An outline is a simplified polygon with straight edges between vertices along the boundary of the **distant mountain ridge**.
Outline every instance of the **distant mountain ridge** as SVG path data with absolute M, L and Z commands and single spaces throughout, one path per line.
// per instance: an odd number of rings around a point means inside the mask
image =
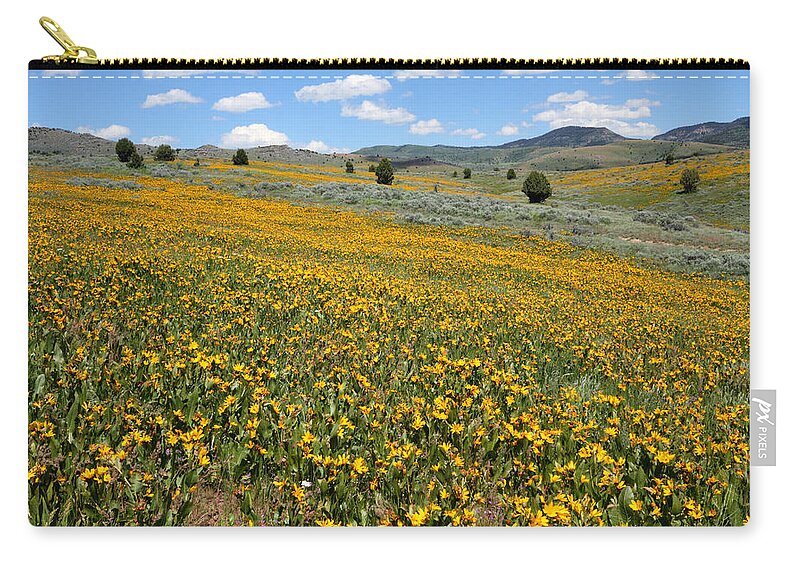
M 727 148 L 749 148 L 749 117 L 744 117 L 730 123 L 710 123 L 680 127 L 646 140 L 627 138 L 604 127 L 588 127 L 570 126 L 558 128 L 536 137 L 516 140 L 494 146 L 477 146 L 465 147 L 442 145 L 381 145 L 366 147 L 353 152 L 368 158 L 387 157 L 397 161 L 423 159 L 454 164 L 514 164 L 527 163 L 545 166 L 554 163 L 544 155 L 554 158 L 559 155 L 557 164 L 569 169 L 594 168 L 607 162 L 591 149 L 632 144 L 638 153 L 630 153 L 628 161 L 618 156 L 614 159 L 614 165 L 658 160 L 671 150 L 668 146 L 662 149 L 659 145 L 678 143 L 683 145 L 679 152 L 680 156 L 688 156 L 694 153 L 705 154 L 723 151 Z
M 551 147 L 563 147 L 572 148 L 603 145 L 628 139 L 604 127 L 591 127 L 567 126 L 550 131 L 542 135 L 533 138 L 516 140 L 499 146 L 499 148 Z
M 115 153 L 115 142 L 86 133 L 79 133 L 58 128 L 42 127 L 35 126 L 28 129 L 28 148 L 29 152 L 48 154 L 77 155 L 106 155 Z M 145 156 L 153 153 L 154 149 L 148 145 L 139 144 L 135 146 L 139 153 Z
M 508 150 L 558 147 L 565 148 L 577 148 L 589 146 L 599 146 L 628 139 L 603 127 L 590 127 L 568 126 L 552 130 L 542 135 L 527 139 L 520 139 L 499 145 L 491 146 L 478 146 L 464 147 L 438 144 L 430 146 L 409 144 L 396 146 L 388 145 L 379 145 L 361 148 L 353 153 L 365 156 L 376 155 L 392 155 L 409 159 L 414 158 L 427 158 L 446 161 L 448 156 L 461 151 L 473 154 L 479 154 L 483 151 L 502 149 Z
M 526 166 L 547 170 L 575 170 L 656 162 L 671 153 L 677 158 L 682 158 L 749 148 L 749 116 L 727 123 L 710 122 L 676 128 L 648 140 L 626 138 L 606 128 L 569 126 L 555 129 L 537 137 L 512 141 L 500 145 L 466 147 L 443 145 L 381 145 L 366 147 L 344 156 L 372 161 L 385 157 L 391 159 L 398 169 L 440 164 L 475 167 Z M 73 156 L 114 156 L 116 142 L 85 133 L 77 133 L 59 128 L 29 127 L 28 132 L 29 152 Z M 304 149 L 295 149 L 285 145 L 246 148 L 250 160 L 322 164 L 337 159 L 337 155 L 327 155 Z M 179 158 L 230 160 L 234 151 L 207 144 L 194 149 L 176 149 Z M 155 146 L 137 143 L 137 151 L 146 158 L 154 154 Z
M 654 137 L 653 140 L 681 142 L 698 142 L 723 145 L 739 148 L 749 148 L 750 142 L 750 116 L 740 118 L 728 123 L 712 122 L 707 122 L 694 125 L 679 127 Z
M 116 142 L 105 139 L 86 133 L 78 133 L 64 129 L 34 126 L 28 128 L 28 152 L 43 154 L 56 154 L 70 156 L 115 156 Z M 272 161 L 295 161 L 307 163 L 325 163 L 330 156 L 303 149 L 295 149 L 285 145 L 273 145 L 245 149 L 250 159 Z M 176 149 L 179 158 L 195 159 L 231 159 L 234 150 L 221 148 L 210 144 L 206 144 L 194 149 Z M 156 150 L 155 146 L 144 144 L 136 144 L 137 152 L 146 158 L 152 156 Z

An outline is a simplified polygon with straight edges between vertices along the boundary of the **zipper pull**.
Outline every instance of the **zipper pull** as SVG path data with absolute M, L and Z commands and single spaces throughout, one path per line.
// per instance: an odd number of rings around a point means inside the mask
M 61 55 L 56 55 L 46 56 L 41 59 L 44 61 L 50 61 L 58 63 L 67 63 L 98 64 L 99 62 L 96 53 L 93 49 L 76 45 L 62 28 L 53 19 L 46 17 L 41 17 L 38 22 L 58 44 L 66 51 Z M 85 55 L 81 56 L 82 51 Z

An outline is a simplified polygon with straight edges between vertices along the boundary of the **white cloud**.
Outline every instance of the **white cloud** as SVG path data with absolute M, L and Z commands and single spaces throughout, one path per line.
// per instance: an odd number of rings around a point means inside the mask
M 176 137 L 168 135 L 157 135 L 150 137 L 144 137 L 141 139 L 141 143 L 153 146 L 158 146 L 164 144 L 174 145 L 179 141 Z
M 512 76 L 517 75 L 540 75 L 554 73 L 558 70 L 504 70 L 501 75 L 508 75 Z
M 273 108 L 274 104 L 269 102 L 261 92 L 247 92 L 235 96 L 220 98 L 211 108 L 218 111 L 237 113 L 242 113 L 257 109 Z
M 90 134 L 108 140 L 117 140 L 130 134 L 130 130 L 129 127 L 113 124 L 106 127 L 97 129 L 93 129 L 89 127 L 82 126 L 77 128 L 75 132 Z
M 289 140 L 287 135 L 283 133 L 271 130 L 265 124 L 257 123 L 236 127 L 229 132 L 222 135 L 221 140 L 221 146 L 224 148 L 250 148 L 259 146 L 282 145 L 287 144 Z
M 612 78 L 601 80 L 602 85 L 613 85 L 619 80 L 624 80 L 637 81 L 657 79 L 659 77 L 658 74 L 644 70 L 627 70 L 620 73 L 615 73 Z
M 442 124 L 435 118 L 428 120 L 421 120 L 411 125 L 409 129 L 410 133 L 418 135 L 424 135 L 443 132 L 444 128 Z
M 622 78 L 627 80 L 636 81 L 657 79 L 659 77 L 658 74 L 644 70 L 627 70 L 622 74 Z
M 588 101 L 582 101 L 564 104 L 561 109 L 552 109 L 538 113 L 533 117 L 535 121 L 548 122 L 551 129 L 569 126 L 605 127 L 621 135 L 629 137 L 651 137 L 659 133 L 655 125 L 643 121 L 631 122 L 633 120 L 651 117 L 651 107 L 659 105 L 659 102 L 645 99 L 631 99 L 620 105 L 601 104 Z
M 634 107 L 653 107 L 660 106 L 661 103 L 659 101 L 655 101 L 644 98 L 639 99 L 630 99 L 626 101 L 626 105 Z
M 142 70 L 142 78 L 148 79 L 171 78 L 177 78 L 197 76 L 204 76 L 212 74 L 239 75 L 253 75 L 254 71 L 246 70 L 220 69 L 174 70 Z
M 390 108 L 365 100 L 358 106 L 354 107 L 346 105 L 342 107 L 341 116 L 348 117 L 355 117 L 364 120 L 380 121 L 389 124 L 401 124 L 413 122 L 417 117 L 403 108 Z
M 456 129 L 451 132 L 452 135 L 469 137 L 476 140 L 486 137 L 485 133 L 481 132 L 475 128 L 467 128 L 465 129 Z
M 615 132 L 624 136 L 634 138 L 642 138 L 649 139 L 661 132 L 659 128 L 652 124 L 644 122 L 637 122 L 632 124 L 624 123 L 616 125 L 603 125 Z
M 586 91 L 581 90 L 577 90 L 571 93 L 567 92 L 561 92 L 550 95 L 547 99 L 547 103 L 568 103 L 581 101 L 587 99 L 589 95 Z
M 519 130 L 519 127 L 513 124 L 505 124 L 497 133 L 498 135 L 505 136 L 510 136 L 518 134 Z
M 394 73 L 394 77 L 399 81 L 403 81 L 410 79 L 429 77 L 458 77 L 462 75 L 462 70 L 433 70 L 399 70 Z
M 142 70 L 142 78 L 158 78 L 179 77 L 183 77 L 207 73 L 207 71 L 197 70 Z
M 305 86 L 295 92 L 296 99 L 305 102 L 321 102 L 337 100 L 346 100 L 354 97 L 369 96 L 385 93 L 391 89 L 391 85 L 388 80 L 379 78 L 372 75 L 360 75 L 356 74 L 330 82 L 317 85 Z
M 161 106 L 180 103 L 187 103 L 192 104 L 201 103 L 201 99 L 182 89 L 172 89 L 166 92 L 152 95 L 148 95 L 145 101 L 142 105 L 143 108 L 151 108 L 157 106 Z
M 61 76 L 68 77 L 77 77 L 81 75 L 81 70 L 66 70 L 56 69 L 54 70 L 45 70 L 42 72 L 42 76 L 49 77 L 57 77 Z
M 341 154 L 346 154 L 350 152 L 350 149 L 345 148 L 341 147 L 332 147 L 328 145 L 322 141 L 316 140 L 312 140 L 306 145 L 302 148 L 316 152 L 326 154 L 334 153 Z
M 563 126 L 571 121 L 579 121 L 571 124 L 577 124 L 586 119 L 604 118 L 623 119 L 635 119 L 649 117 L 651 113 L 649 106 L 636 104 L 639 100 L 630 100 L 622 105 L 614 105 L 597 103 L 586 101 L 565 104 L 562 109 L 553 109 L 540 112 L 534 116 L 534 120 L 553 123 L 555 122 L 562 123 L 558 126 Z

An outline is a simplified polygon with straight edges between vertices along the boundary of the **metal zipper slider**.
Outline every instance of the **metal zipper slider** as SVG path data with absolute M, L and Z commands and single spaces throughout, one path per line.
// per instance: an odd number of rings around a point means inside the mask
M 61 63 L 99 64 L 96 53 L 93 49 L 76 45 L 62 28 L 53 19 L 46 17 L 41 17 L 38 22 L 58 44 L 66 51 L 61 55 L 44 56 L 41 60 Z M 85 53 L 82 57 L 81 52 Z

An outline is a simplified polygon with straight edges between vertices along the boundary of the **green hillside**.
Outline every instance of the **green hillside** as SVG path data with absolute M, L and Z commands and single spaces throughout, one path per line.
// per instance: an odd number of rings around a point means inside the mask
M 602 145 L 573 148 L 563 147 L 468 147 L 408 145 L 396 146 L 383 145 L 364 148 L 354 152 L 370 160 L 386 157 L 394 161 L 406 161 L 414 159 L 424 159 L 462 166 L 484 167 L 488 166 L 507 167 L 530 167 L 546 170 L 578 170 L 642 164 L 660 161 L 671 151 L 676 159 L 713 154 L 728 151 L 728 147 L 703 143 L 624 139 L 620 141 Z

